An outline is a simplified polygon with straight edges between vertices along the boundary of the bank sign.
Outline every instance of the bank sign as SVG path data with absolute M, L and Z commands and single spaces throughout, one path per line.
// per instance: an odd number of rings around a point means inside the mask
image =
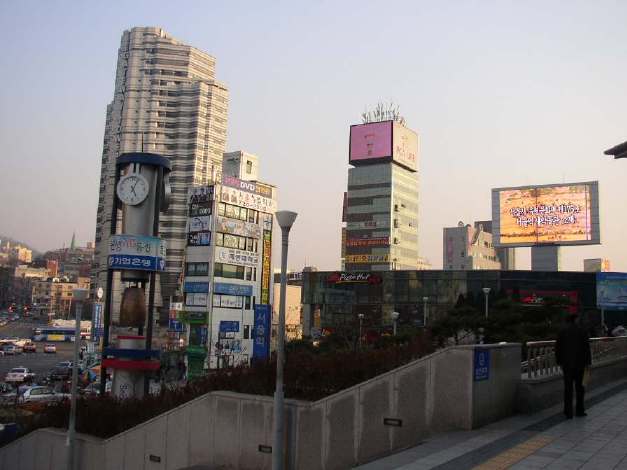
M 143 236 L 137 235 L 111 235 L 109 242 L 108 268 L 114 270 L 129 270 L 162 271 L 165 269 L 166 247 L 166 241 L 158 237 Z

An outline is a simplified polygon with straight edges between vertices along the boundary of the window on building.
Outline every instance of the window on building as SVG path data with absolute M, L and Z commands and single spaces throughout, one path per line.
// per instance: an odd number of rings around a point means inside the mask
M 250 175 L 251 173 L 252 175 L 252 169 L 253 165 L 252 161 L 248 160 L 246 163 L 246 173 Z
M 244 299 L 245 304 L 244 307 L 246 310 L 250 310 L 251 308 L 251 298 L 250 296 L 246 296 Z
M 244 325 L 243 332 L 243 339 L 250 339 L 250 325 Z
M 208 276 L 208 263 L 196 262 L 191 263 L 186 263 L 185 270 L 185 274 L 189 276 Z
M 225 215 L 225 204 L 223 203 L 219 203 L 218 206 L 218 215 L 223 216 Z
M 215 263 L 214 272 L 214 276 L 218 277 L 222 277 L 232 279 L 239 279 L 244 280 L 245 276 L 245 267 L 223 263 Z

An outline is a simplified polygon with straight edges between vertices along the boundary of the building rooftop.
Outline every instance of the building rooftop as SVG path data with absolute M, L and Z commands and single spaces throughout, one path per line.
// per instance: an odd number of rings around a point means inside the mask
M 627 141 L 624 142 L 613 147 L 609 149 L 604 152 L 605 155 L 613 155 L 616 159 L 623 158 L 627 158 Z

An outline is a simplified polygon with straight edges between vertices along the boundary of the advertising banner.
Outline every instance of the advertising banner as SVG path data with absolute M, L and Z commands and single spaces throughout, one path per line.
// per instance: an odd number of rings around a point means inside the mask
M 241 180 L 232 176 L 224 175 L 222 179 L 223 185 L 231 187 L 252 193 L 269 198 L 272 198 L 272 187 L 263 184 L 258 182 L 247 181 Z
M 222 202 L 239 206 L 256 210 L 261 212 L 272 213 L 276 212 L 277 208 L 276 200 L 249 192 L 223 185 L 221 191 L 221 200 Z
M 239 332 L 239 321 L 220 321 L 219 324 L 219 332 Z
M 253 342 L 253 359 L 258 360 L 262 360 L 268 358 L 270 351 L 271 314 L 271 310 L 270 305 L 264 304 L 255 304 L 254 309 Z
M 158 237 L 154 237 L 135 235 L 111 235 L 109 243 L 109 258 L 108 256 L 109 269 L 116 270 L 129 270 L 162 271 L 165 269 L 166 247 L 166 241 Z
M 270 298 L 271 259 L 272 241 L 272 232 L 269 230 L 264 230 L 263 237 L 263 243 L 261 287 L 261 304 L 269 304 Z
M 378 228 L 390 228 L 390 223 L 388 219 L 384 221 L 367 221 L 347 222 L 347 229 L 350 230 L 371 229 Z
M 600 308 L 614 310 L 623 310 L 627 309 L 627 273 L 601 272 L 596 274 L 597 296 L 597 306 Z
M 209 282 L 199 282 L 185 281 L 184 286 L 184 292 L 189 293 L 209 293 Z
M 352 125 L 350 129 L 349 163 L 378 159 L 392 156 L 392 125 L 393 121 L 385 121 L 356 125 Z
M 203 203 L 191 203 L 189 206 L 189 217 L 203 216 L 207 216 L 212 214 L 212 202 L 205 202 Z
M 585 182 L 554 185 L 531 186 L 512 188 L 500 188 L 492 190 L 492 207 L 494 226 L 495 246 L 532 246 L 544 244 L 567 245 L 596 244 L 600 243 L 598 188 L 598 182 Z
M 254 238 L 261 238 L 261 228 L 256 224 L 245 222 L 241 220 L 234 219 L 218 216 L 216 219 L 216 231 L 219 232 L 232 234 Z
M 383 246 L 389 246 L 389 237 L 383 237 L 379 238 L 357 239 L 353 238 L 347 240 L 347 246 L 352 247 L 360 247 Z
M 188 232 L 209 232 L 210 228 L 210 216 L 196 216 L 192 217 L 189 217 L 188 221 L 189 227 Z
M 225 283 L 214 283 L 214 294 L 223 294 L 241 296 L 252 296 L 253 292 L 253 289 L 251 285 L 244 285 Z
M 213 200 L 214 188 L 213 186 L 195 186 L 190 188 L 189 193 L 189 204 L 197 204 L 208 203 Z
M 206 246 L 210 245 L 211 237 L 211 231 L 203 231 L 201 232 L 188 233 L 188 246 Z
M 256 253 L 232 248 L 220 247 L 216 247 L 215 252 L 215 257 L 217 262 L 235 264 L 252 267 L 258 266 L 259 260 L 259 255 Z
M 389 254 L 383 254 L 379 255 L 371 254 L 360 254 L 356 255 L 346 255 L 345 260 L 346 263 L 359 264 L 366 264 L 385 263 L 389 262 Z
M 417 169 L 418 141 L 418 137 L 417 133 L 397 122 L 394 122 L 393 129 L 393 160 L 411 170 L 416 171 Z

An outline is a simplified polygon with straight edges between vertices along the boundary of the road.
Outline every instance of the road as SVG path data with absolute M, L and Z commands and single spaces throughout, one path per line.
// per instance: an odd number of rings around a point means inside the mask
M 37 374 L 36 379 L 46 375 L 53 368 L 56 363 L 68 360 L 72 360 L 74 344 L 69 342 L 56 342 L 57 350 L 57 354 L 47 354 L 43 353 L 44 342 L 36 342 L 37 353 L 25 353 L 13 356 L 0 356 L 0 382 L 3 381 L 6 374 L 11 368 L 21 366 L 29 368 L 31 371 Z M 10 322 L 5 326 L 0 327 L 0 338 L 14 337 L 25 338 L 30 338 L 32 335 L 32 328 L 40 323 L 21 319 L 17 321 Z M 40 324 L 45 325 L 42 321 Z

